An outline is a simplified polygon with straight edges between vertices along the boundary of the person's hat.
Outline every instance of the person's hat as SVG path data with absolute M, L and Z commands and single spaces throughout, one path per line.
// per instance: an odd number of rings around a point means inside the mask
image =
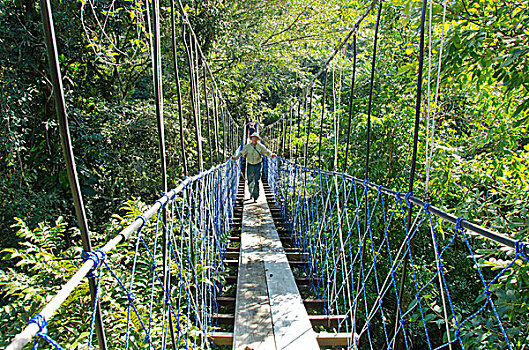
M 250 136 L 250 138 L 254 137 L 258 137 L 256 138 L 261 139 L 258 133 L 256 132 L 252 133 Z

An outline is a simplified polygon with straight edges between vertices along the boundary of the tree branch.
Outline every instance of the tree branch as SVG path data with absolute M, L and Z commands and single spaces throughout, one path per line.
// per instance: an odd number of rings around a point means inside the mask
M 302 10 L 290 25 L 289 25 L 284 29 L 278 32 L 271 35 L 260 44 L 260 46 L 266 46 L 269 41 L 273 38 L 286 32 L 292 28 L 298 21 L 303 14 L 305 14 L 305 10 L 303 10 L 303 12 Z

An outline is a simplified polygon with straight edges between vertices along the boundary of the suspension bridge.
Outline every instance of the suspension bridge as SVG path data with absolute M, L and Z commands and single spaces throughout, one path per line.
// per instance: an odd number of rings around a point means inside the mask
M 227 157 L 234 149 L 245 144 L 248 135 L 245 125 L 238 125 L 222 107 L 222 97 L 216 86 L 211 91 L 215 106 L 212 118 L 218 118 L 219 109 L 223 122 L 215 121 L 216 134 L 224 138 L 211 143 L 223 148 L 216 159 L 229 159 L 186 179 L 169 191 L 166 178 L 159 34 L 159 2 L 153 0 L 153 67 L 163 181 L 163 195 L 141 214 L 130 218 L 129 225 L 103 246 L 92 248 L 70 139 L 50 3 L 43 0 L 41 8 L 63 147 L 78 220 L 83 240 L 83 263 L 77 271 L 15 337 L 7 349 L 12 350 L 46 343 L 58 350 L 68 340 L 54 335 L 54 315 L 70 301 L 88 281 L 91 303 L 84 322 L 85 342 L 78 348 L 121 349 L 181 349 L 298 349 L 339 348 L 362 349 L 466 349 L 478 315 L 487 315 L 490 322 L 486 326 L 503 348 L 516 349 L 516 340 L 508 337 L 504 324 L 510 321 L 501 317 L 495 304 L 495 287 L 507 270 L 528 259 L 529 245 L 466 220 L 414 195 L 413 184 L 415 173 L 421 98 L 423 50 L 420 52 L 414 146 L 408 190 L 400 191 L 369 181 L 369 131 L 378 26 L 383 2 L 378 2 L 368 113 L 367 155 L 364 179 L 346 173 L 348 156 L 346 151 L 344 171 L 321 169 L 321 124 L 318 154 L 319 166 L 308 166 L 306 142 L 304 164 L 294 155 L 304 151 L 292 148 L 293 121 L 292 114 L 261 130 L 266 142 L 282 156 L 273 159 L 265 157 L 261 196 L 256 202 L 250 201 L 243 172 L 244 160 L 235 161 Z M 189 30 L 186 44 L 191 70 L 195 75 L 191 80 L 199 156 L 202 151 L 201 142 L 197 58 L 204 62 L 203 78 L 211 73 L 181 5 L 179 9 Z M 310 134 L 312 96 L 315 79 L 326 72 L 326 66 L 352 37 L 356 62 L 356 35 L 362 22 L 377 6 L 374 0 L 304 92 Z M 484 270 L 477 253 L 480 249 L 505 249 L 509 261 L 498 271 Z M 473 281 L 461 281 L 453 266 L 454 259 L 465 261 L 474 271 Z M 468 294 L 469 304 L 453 298 L 473 289 L 480 292 Z M 424 46 L 425 0 L 421 25 L 421 51 Z M 351 111 L 350 107 L 347 146 L 351 135 Z

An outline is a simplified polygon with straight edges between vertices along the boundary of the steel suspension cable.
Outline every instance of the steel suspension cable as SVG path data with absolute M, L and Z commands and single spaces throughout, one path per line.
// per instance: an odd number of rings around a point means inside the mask
M 296 127 L 296 145 L 295 156 L 295 160 L 296 162 L 299 156 L 299 148 L 300 128 L 301 111 L 301 107 L 302 101 L 301 96 L 298 95 L 298 106 L 297 110 Z
M 152 58 L 153 64 L 153 76 L 156 112 L 157 120 L 159 144 L 159 151 L 161 167 L 162 183 L 163 193 L 168 193 L 167 170 L 165 143 L 165 135 L 163 95 L 162 75 L 160 27 L 160 0 L 153 0 L 152 5 L 153 17 L 152 15 L 153 27 L 153 34 L 152 32 L 153 42 Z M 163 274 L 164 296 L 164 301 L 167 297 L 165 294 L 168 289 L 169 283 L 168 250 L 168 236 L 166 231 L 167 225 L 167 213 L 164 209 L 162 220 L 163 220 L 164 233 L 162 237 Z M 176 350 L 176 341 L 171 313 L 167 309 L 167 315 L 171 326 L 170 331 L 172 348 Z M 162 343 L 166 343 L 164 331 Z M 166 310 L 164 307 L 163 312 L 163 316 L 165 319 Z
M 383 1 L 380 1 L 379 6 L 376 22 L 373 51 L 371 65 L 370 81 L 369 92 L 368 107 L 367 118 L 366 141 L 366 152 L 365 165 L 364 178 L 368 180 L 369 172 L 370 150 L 371 119 L 373 96 L 373 91 L 375 70 L 378 35 L 380 19 Z
M 371 116 L 373 96 L 373 90 L 375 70 L 378 34 L 383 1 L 380 0 L 376 21 L 373 45 L 373 50 L 371 64 L 370 84 L 369 89 L 369 95 L 367 117 L 366 142 L 366 153 L 364 174 L 364 178 L 366 182 L 368 181 L 369 169 L 370 144 L 371 122 Z M 366 191 L 364 196 L 365 206 L 364 233 L 368 230 L 368 225 L 369 205 L 367 193 Z M 361 261 L 364 257 L 365 247 L 365 240 L 362 240 L 362 243 L 360 247 L 360 251 Z M 361 279 L 358 279 L 357 288 L 357 295 L 359 295 L 359 291 L 361 287 Z M 355 306 L 354 314 L 356 317 L 356 311 L 358 306 L 358 302 Z M 355 327 L 355 332 L 356 330 L 356 324 Z
M 53 17 L 50 0 L 40 0 L 41 16 L 45 37 L 50 74 L 53 88 L 53 92 L 55 104 L 55 111 L 57 114 L 62 149 L 67 171 L 69 184 L 72 194 L 77 222 L 79 227 L 84 252 L 91 252 L 92 248 L 89 229 L 81 190 L 79 182 L 68 123 L 68 117 L 66 109 L 65 97 L 59 60 Z M 92 303 L 96 302 L 95 306 L 96 310 L 95 317 L 96 332 L 100 348 L 104 350 L 107 348 L 105 333 L 102 320 L 100 304 L 96 297 L 96 288 L 95 276 L 89 278 L 89 287 Z M 53 314 L 47 314 L 43 311 L 41 314 L 46 322 Z M 38 327 L 35 323 L 27 325 L 27 328 L 34 327 Z
M 333 72 L 333 114 L 334 136 L 334 143 L 333 166 L 333 170 L 337 172 L 338 166 L 338 143 L 341 129 L 340 124 L 341 117 L 342 111 L 341 106 L 342 98 L 343 76 L 343 69 L 340 69 L 340 74 L 338 78 L 338 91 L 339 93 L 337 98 L 336 91 L 334 85 L 334 69 Z M 337 110 L 337 105 L 338 107 L 338 113 Z
M 442 59 L 445 27 L 447 0 L 445 0 L 443 7 L 442 29 L 440 46 L 437 81 L 435 92 L 435 99 L 432 114 L 431 103 L 431 82 L 432 60 L 432 46 L 433 0 L 429 3 L 428 40 L 429 47 L 428 54 L 428 106 L 426 132 L 426 140 L 425 151 L 426 155 L 425 170 L 426 174 L 425 185 L 425 195 L 429 198 L 429 186 L 431 158 L 434 147 L 435 127 L 435 119 L 437 108 L 440 72 L 442 63 Z M 450 331 L 450 323 L 448 319 L 448 315 L 446 298 L 444 284 L 443 284 L 441 271 L 439 269 L 438 276 L 440 287 L 446 333 L 450 350 L 452 350 L 452 341 Z M 432 244 L 434 248 L 437 266 L 440 262 L 439 254 L 435 240 L 435 236 L 432 230 Z M 430 121 L 432 125 L 430 129 Z M 430 143 L 431 136 L 431 145 Z
M 195 96 L 196 112 L 195 124 L 197 135 L 196 135 L 198 142 L 197 152 L 199 153 L 199 171 L 204 171 L 204 156 L 203 151 L 204 147 L 202 143 L 202 121 L 200 101 L 200 94 L 199 71 L 199 64 L 198 40 L 189 30 L 189 38 L 191 57 L 194 61 L 193 67 L 193 73 L 191 76 L 194 82 L 195 91 L 194 89 Z
M 304 157 L 304 163 L 305 167 L 307 166 L 308 158 L 308 146 L 310 138 L 311 128 L 312 113 L 312 109 L 313 95 L 314 86 L 313 84 L 310 88 L 310 96 L 308 100 L 308 120 L 307 122 L 305 131 L 307 140 L 306 138 Z
M 76 167 L 69 127 L 61 73 L 53 17 L 50 0 L 40 0 L 40 7 L 42 23 L 46 45 L 49 66 L 55 104 L 55 110 L 59 124 L 59 131 L 68 180 L 74 204 L 75 214 L 81 235 L 83 250 L 88 253 L 92 252 L 92 247 L 84 203 Z M 101 309 L 99 301 L 96 297 L 97 286 L 95 276 L 87 278 L 91 299 L 95 309 L 95 325 L 97 338 L 100 349 L 106 350 L 107 346 L 105 332 L 101 315 Z M 39 332 L 40 327 L 37 323 L 31 322 L 17 335 L 6 349 L 13 350 L 21 349 L 30 342 L 33 336 Z M 42 309 L 39 314 L 46 324 L 57 309 L 49 306 L 51 302 Z
M 293 160 L 292 147 L 292 140 L 293 128 L 294 110 L 294 105 L 292 105 L 290 119 L 290 124 L 289 131 L 290 129 L 289 136 L 289 145 L 288 149 L 289 153 L 289 159 Z
M 350 145 L 351 126 L 352 116 L 352 111 L 354 95 L 356 69 L 357 49 L 356 34 L 353 37 L 353 69 L 351 83 L 349 105 L 348 121 L 347 138 L 345 156 L 343 168 L 343 172 L 346 172 L 348 168 L 348 156 Z
M 412 195 L 416 168 L 416 164 L 418 144 L 418 137 L 421 112 L 422 83 L 423 77 L 424 44 L 425 28 L 425 21 L 427 0 L 422 0 L 420 30 L 420 42 L 419 47 L 418 70 L 416 97 L 416 105 L 413 138 L 413 149 L 412 154 L 410 176 L 409 180 L 408 193 Z M 408 263 L 407 254 L 403 264 L 400 284 L 399 299 L 401 300 L 405 289 L 406 273 Z M 406 237 L 408 237 L 412 216 L 412 205 L 409 205 L 406 221 Z M 396 320 L 395 331 L 395 336 L 394 345 L 397 341 L 398 337 L 398 322 Z M 404 327 L 402 327 L 403 338 L 406 336 L 406 331 Z M 397 309 L 395 313 L 398 321 L 399 314 Z
M 179 124 L 179 132 L 180 148 L 182 160 L 182 165 L 184 170 L 184 174 L 187 178 L 188 174 L 187 159 L 185 149 L 183 129 L 183 117 L 182 98 L 180 80 L 179 74 L 178 63 L 176 36 L 176 22 L 175 5 L 174 0 L 171 0 L 170 4 L 171 10 L 171 31 L 172 39 L 173 61 L 173 68 L 175 73 L 175 77 L 177 97 L 178 106 Z
M 197 151 L 198 163 L 199 171 L 203 171 L 202 143 L 200 132 L 200 128 L 199 117 L 197 108 L 196 93 L 196 88 L 194 76 L 195 73 L 191 39 L 190 39 L 188 43 L 186 31 L 183 22 L 182 33 L 182 37 L 185 48 L 188 63 L 189 73 L 189 82 L 190 88 L 191 106 L 192 112 L 195 124 L 195 136 L 197 144 Z M 191 38 L 191 34 L 189 34 L 189 38 Z
M 222 157 L 225 158 L 228 153 L 227 154 L 228 148 L 228 143 L 227 145 L 228 140 L 226 131 L 227 123 L 226 116 L 223 105 L 221 105 L 222 126 L 223 136 L 223 152 Z
M 161 66 L 160 26 L 159 5 L 159 0 L 153 0 L 152 9 L 153 7 L 153 54 L 152 58 L 153 68 L 153 80 L 156 112 L 159 143 L 159 153 L 161 164 L 162 186 L 164 194 L 168 190 L 167 181 L 165 146 L 165 140 L 163 99 Z
M 213 90 L 212 93 L 214 108 L 213 113 L 214 111 L 214 122 L 215 144 L 215 162 L 217 165 L 220 161 L 219 152 L 220 143 L 219 145 L 219 135 L 218 110 L 218 106 L 217 95 L 215 90 Z
M 434 101 L 434 109 L 432 119 L 431 132 L 429 128 L 426 130 L 430 131 L 430 134 L 427 134 L 426 159 L 426 178 L 425 191 L 427 195 L 429 192 L 429 188 L 430 170 L 433 153 L 435 146 L 435 138 L 434 140 L 435 133 L 436 117 L 438 109 L 438 100 L 440 84 L 440 80 L 442 63 L 443 52 L 445 40 L 445 28 L 446 18 L 447 0 L 445 0 L 443 6 L 442 29 L 438 62 L 437 69 L 436 85 Z M 428 148 L 428 141 L 431 136 L 431 144 Z
M 322 168 L 321 155 L 322 138 L 325 110 L 325 104 L 327 85 L 327 81 L 328 73 L 326 69 L 324 72 L 324 80 L 322 96 L 321 108 L 322 108 L 321 119 L 320 123 L 319 136 L 318 157 L 318 160 L 319 168 Z
M 206 132 L 208 136 L 208 149 L 209 161 L 210 167 L 214 166 L 213 159 L 213 151 L 212 144 L 213 146 L 210 124 L 210 115 L 208 99 L 207 86 L 206 66 L 203 63 L 203 84 L 205 104 L 206 114 Z
M 290 107 L 289 110 L 289 118 L 283 120 L 283 130 L 281 142 L 280 153 L 284 158 L 285 156 L 284 148 L 285 150 L 286 135 L 288 127 L 288 121 L 290 120 L 292 113 L 292 107 Z

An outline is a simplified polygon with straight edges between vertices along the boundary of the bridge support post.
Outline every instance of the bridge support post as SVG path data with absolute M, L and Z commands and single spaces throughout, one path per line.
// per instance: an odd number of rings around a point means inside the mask
M 418 137 L 421 107 L 422 81 L 423 74 L 425 23 L 426 7 L 427 1 L 423 0 L 422 3 L 420 29 L 420 40 L 418 66 L 418 72 L 416 98 L 416 110 L 414 130 L 414 140 L 410 174 L 408 192 L 409 194 L 413 193 L 413 187 L 416 167 L 416 163 L 418 143 Z M 406 276 L 406 272 L 408 265 L 408 255 L 405 255 L 402 270 L 398 300 L 402 300 L 405 289 Z M 409 253 L 412 254 L 411 240 L 408 238 L 411 231 L 412 207 L 411 203 L 408 202 L 408 209 L 406 221 L 406 237 L 409 250 Z M 397 350 L 401 348 L 401 343 L 398 341 L 400 332 L 399 329 L 399 309 L 397 305 L 395 312 L 396 317 L 395 322 L 395 334 L 393 346 Z M 402 330 L 402 337 L 406 337 L 406 330 L 403 323 Z
M 70 189 L 72 193 L 76 216 L 78 223 L 81 235 L 83 250 L 89 253 L 92 249 L 89 230 L 81 191 L 78 178 L 69 130 L 62 79 L 58 57 L 58 51 L 57 46 L 50 0 L 41 0 L 41 14 L 47 51 L 49 67 L 55 103 L 55 108 L 59 125 L 59 129 L 63 154 L 66 165 Z M 95 319 L 95 327 L 100 349 L 106 350 L 107 348 L 99 301 L 97 301 L 94 306 L 96 310 Z M 95 277 L 89 277 L 89 286 L 92 302 L 96 301 L 96 292 L 97 288 L 96 284 Z

